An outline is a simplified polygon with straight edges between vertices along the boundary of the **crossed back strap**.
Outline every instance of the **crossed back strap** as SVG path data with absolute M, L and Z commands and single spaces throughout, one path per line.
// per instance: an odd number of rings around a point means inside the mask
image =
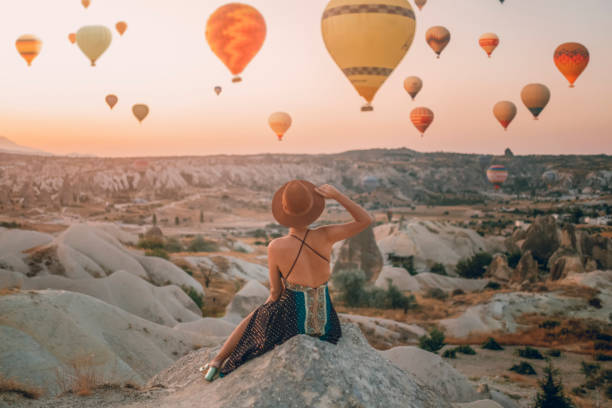
M 295 259 L 291 267 L 288 272 L 286 277 L 284 277 L 285 281 L 287 279 L 294 268 L 301 254 L 303 247 L 306 246 L 312 250 L 313 252 L 326 261 L 329 262 L 329 260 L 305 242 L 307 237 L 310 230 L 307 230 L 305 234 L 303 239 L 301 239 L 295 235 L 291 234 L 291 236 L 301 241 L 301 244 Z

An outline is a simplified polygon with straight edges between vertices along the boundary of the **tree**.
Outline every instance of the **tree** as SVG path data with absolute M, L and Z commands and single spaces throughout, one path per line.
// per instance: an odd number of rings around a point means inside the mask
M 199 214 L 200 223 L 204 223 L 204 216 L 203 211 L 204 210 L 200 209 L 200 216 Z
M 537 381 L 541 389 L 536 396 L 534 408 L 575 408 L 575 406 L 569 398 L 564 395 L 561 379 L 556 379 L 559 374 L 558 370 L 553 368 L 549 359 L 547 366 L 544 369 L 544 379 Z
M 606 373 L 609 377 L 609 372 L 602 372 L 600 364 L 596 363 L 588 363 L 584 361 L 581 364 L 581 372 L 585 377 L 586 381 L 584 385 L 586 388 L 593 389 L 596 391 L 597 398 L 596 403 L 596 407 L 599 408 L 601 399 L 600 394 L 602 389 L 606 382 Z
M 157 217 L 155 213 L 153 215 L 152 222 L 155 227 L 157 224 Z
M 424 335 L 419 338 L 419 347 L 423 349 L 431 352 L 436 353 L 445 345 L 444 341 L 445 337 L 444 333 L 435 328 L 428 334 L 430 336 Z
M 175 216 L 175 225 L 179 225 L 179 217 L 177 216 Z
M 389 210 L 389 211 L 386 212 L 386 215 L 389 223 L 393 222 L 392 221 L 393 216 L 393 212 Z
M 468 278 L 472 279 L 481 278 L 484 274 L 488 265 L 492 262 L 492 256 L 485 252 L 480 252 L 469 258 L 462 259 L 457 263 L 456 267 L 456 271 L 458 275 L 464 278 Z

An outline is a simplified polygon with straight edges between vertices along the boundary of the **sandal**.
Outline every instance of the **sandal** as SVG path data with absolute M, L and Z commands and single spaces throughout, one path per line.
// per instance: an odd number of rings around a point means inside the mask
M 201 373 L 207 372 L 205 374 L 205 380 L 210 382 L 214 380 L 219 374 L 219 368 L 215 366 L 210 365 L 210 363 L 208 363 L 202 367 L 198 368 Z

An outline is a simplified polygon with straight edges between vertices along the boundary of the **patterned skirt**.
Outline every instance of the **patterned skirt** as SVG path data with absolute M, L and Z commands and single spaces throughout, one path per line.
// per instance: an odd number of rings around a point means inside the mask
M 312 288 L 287 282 L 285 282 L 286 289 L 276 302 L 264 303 L 255 310 L 238 344 L 219 370 L 219 376 L 223 377 L 244 363 L 274 348 L 297 334 L 306 334 L 336 344 L 342 334 L 339 320 L 335 310 L 332 305 L 327 283 L 316 288 Z

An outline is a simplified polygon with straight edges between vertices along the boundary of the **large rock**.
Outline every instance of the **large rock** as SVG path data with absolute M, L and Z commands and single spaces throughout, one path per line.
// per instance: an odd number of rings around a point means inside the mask
M 485 276 L 490 278 L 496 281 L 504 283 L 509 282 L 512 277 L 513 272 L 511 268 L 508 266 L 508 262 L 506 256 L 502 254 L 497 254 L 493 256 L 492 261 L 487 268 Z
M 466 377 L 460 373 L 447 363 L 439 356 L 415 346 L 402 346 L 379 352 L 383 357 L 395 365 L 417 377 L 422 382 L 432 388 L 445 399 L 451 402 L 467 402 L 474 401 L 479 399 L 479 395 L 476 390 Z
M 538 216 L 528 229 L 526 234 L 525 241 L 521 247 L 522 251 L 531 251 L 533 258 L 545 265 L 551 255 L 558 249 L 561 244 L 561 234 L 557 226 L 555 218 L 550 215 L 546 216 Z
M 399 322 L 394 320 L 377 317 L 363 316 L 344 313 L 338 313 L 340 322 L 349 322 L 357 324 L 362 331 L 367 337 L 370 342 L 375 341 L 378 346 L 391 347 L 397 344 L 416 344 L 421 336 L 426 335 L 427 331 L 418 325 Z
M 333 271 L 352 269 L 359 269 L 365 272 L 366 280 L 370 282 L 374 282 L 380 273 L 383 263 L 382 256 L 375 239 L 372 226 L 371 225 L 360 233 L 344 241 L 337 252 L 333 268 Z
M 451 408 L 450 404 L 440 395 L 422 383 L 414 376 L 387 361 L 369 345 L 357 327 L 351 323 L 342 324 L 343 336 L 336 345 L 305 335 L 297 335 L 270 351 L 246 363 L 233 372 L 208 384 L 203 379 L 197 369 L 218 352 L 219 347 L 199 350 L 184 357 L 169 368 L 149 381 L 149 386 L 160 385 L 170 389 L 172 393 L 156 402 L 155 406 L 159 408 L 175 408 L 200 406 L 204 400 L 207 407 L 260 408 L 285 408 L 322 407 L 337 408 L 359 407 L 418 408 L 422 407 L 439 408 Z
M 255 280 L 250 280 L 242 289 L 235 294 L 232 300 L 226 309 L 226 314 L 223 319 L 233 324 L 238 324 L 253 310 L 265 302 L 269 295 L 269 290 L 264 286 Z
M 30 271 L 25 259 L 29 256 L 23 252 L 26 250 L 47 244 L 53 240 L 53 236 L 46 234 L 34 231 L 15 229 L 9 229 L 0 227 L 0 268 L 17 271 L 26 274 Z
M 517 265 L 511 278 L 511 282 L 520 284 L 537 282 L 539 279 L 539 272 L 538 265 L 536 261 L 532 255 L 531 251 L 526 251 L 521 257 Z
M 262 284 L 268 282 L 269 278 L 269 272 L 267 267 L 262 265 L 246 261 L 242 259 L 231 256 L 219 255 L 214 257 L 202 256 L 189 256 L 184 258 L 192 267 L 207 270 L 211 269 L 220 274 L 220 276 L 226 279 L 231 279 L 256 280 Z
M 565 247 L 561 247 L 549 258 L 548 267 L 550 273 L 549 278 L 552 280 L 559 280 L 571 273 L 580 273 L 584 272 L 584 268 L 580 256 L 575 250 Z
M 385 266 L 375 283 L 375 286 L 381 287 L 386 289 L 388 286 L 387 279 L 391 279 L 391 282 L 402 291 L 423 292 L 433 288 L 438 288 L 447 292 L 451 292 L 456 289 L 460 289 L 466 292 L 478 291 L 483 289 L 488 282 L 488 279 L 467 279 L 441 275 L 429 272 L 425 272 L 414 275 L 410 275 L 404 268 L 400 268 L 389 266 Z
M 41 388 L 51 395 L 59 394 L 61 387 L 57 380 L 57 371 L 64 376 L 73 375 L 72 364 L 84 365 L 84 370 L 93 370 L 98 377 L 116 384 L 128 381 L 141 385 L 149 378 L 170 365 L 178 358 L 203 345 L 211 346 L 219 343 L 205 336 L 177 330 L 150 322 L 90 296 L 64 291 L 45 290 L 24 292 L 0 296 L 0 376 L 13 379 L 26 385 Z
M 604 237 L 600 235 L 596 235 L 580 234 L 580 245 L 583 255 L 588 256 L 588 258 L 594 260 L 598 269 L 605 270 L 612 269 L 612 238 Z

